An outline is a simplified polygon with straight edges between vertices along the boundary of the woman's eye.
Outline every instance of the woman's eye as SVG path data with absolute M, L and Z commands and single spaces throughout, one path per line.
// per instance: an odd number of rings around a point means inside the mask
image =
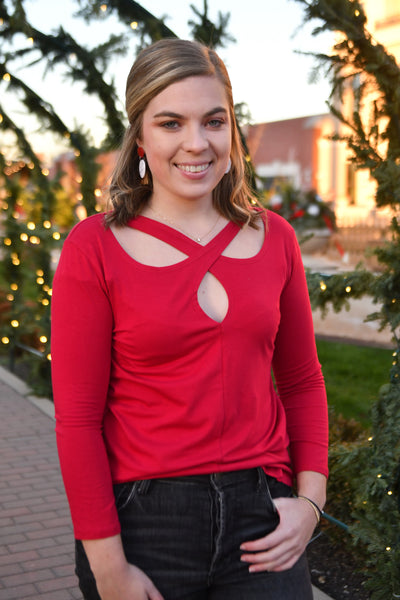
M 208 123 L 212 128 L 216 128 L 220 127 L 224 124 L 224 120 L 222 119 L 211 119 Z
M 168 121 L 161 124 L 162 127 L 168 129 L 174 129 L 178 127 L 178 122 L 176 121 Z

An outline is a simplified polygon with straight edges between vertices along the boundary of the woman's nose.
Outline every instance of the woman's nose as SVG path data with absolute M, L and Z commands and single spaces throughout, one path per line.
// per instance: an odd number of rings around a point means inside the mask
M 186 151 L 196 152 L 200 152 L 208 148 L 209 144 L 205 129 L 199 125 L 192 125 L 187 127 L 184 141 L 183 146 Z

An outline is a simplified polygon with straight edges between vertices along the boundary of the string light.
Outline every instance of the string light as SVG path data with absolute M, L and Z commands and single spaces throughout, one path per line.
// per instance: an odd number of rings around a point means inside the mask
M 41 171 L 43 175 L 47 177 L 49 174 L 49 169 L 45 168 L 43 169 L 41 170 L 43 171 Z
M 327 288 L 326 284 L 322 281 L 320 283 L 320 288 L 322 292 L 326 290 Z
M 31 244 L 35 245 L 39 245 L 40 243 L 40 238 L 39 238 L 36 236 L 30 236 L 29 240 Z
M 43 222 L 43 227 L 46 229 L 50 229 L 51 227 L 51 222 L 47 220 Z
M 36 280 L 36 282 L 40 285 L 44 284 L 44 279 L 42 277 L 38 277 Z
M 388 496 L 389 494 L 389 496 L 393 495 L 393 493 L 390 489 L 387 493 Z
M 382 474 L 378 474 L 377 477 L 379 480 L 382 476 Z
M 12 240 L 9 238 L 5 238 L 3 242 L 5 246 L 11 246 L 12 244 Z
M 16 291 L 18 290 L 18 284 L 14 283 L 13 282 L 10 286 L 11 290 Z
M 27 223 L 27 228 L 32 231 L 35 230 L 36 227 L 34 222 L 31 221 Z
M 3 337 L 2 338 L 2 343 L 5 344 L 9 344 L 10 342 L 9 338 L 5 336 Z
M 43 277 L 44 273 L 42 269 L 38 269 L 36 272 L 36 275 L 39 277 Z
M 27 41 L 31 44 L 35 43 L 34 42 L 34 41 L 33 37 L 29 37 Z
M 15 319 L 10 322 L 12 323 L 10 323 L 13 328 L 18 328 L 19 326 L 19 321 Z
M 6 81 L 10 81 L 11 79 L 11 75 L 9 73 L 5 73 L 3 76 L 3 80 Z
M 47 341 L 47 337 L 45 335 L 41 335 L 39 339 L 41 343 L 46 343 Z
M 345 290 L 347 293 L 351 292 L 351 288 L 352 290 L 351 286 L 346 286 Z
M 42 303 L 43 306 L 48 306 L 49 304 L 49 300 L 47 299 L 43 299 L 41 303 Z
M 100 6 L 100 10 L 103 12 L 106 12 L 107 10 L 107 4 L 103 4 Z
M 100 189 L 98 188 L 97 187 L 94 191 L 94 195 L 98 198 L 102 196 L 102 193 Z
M 6 297 L 9 302 L 12 302 L 14 299 L 14 295 L 12 294 L 7 294 L 7 296 Z
M 26 233 L 22 233 L 20 236 L 21 241 L 25 241 L 24 242 L 28 241 L 29 237 Z
M 52 236 L 54 238 L 52 239 L 59 240 L 60 240 L 61 236 L 59 232 L 54 232 Z
M 134 21 L 130 23 L 130 27 L 134 30 L 136 30 L 138 26 L 138 22 Z
M 46 357 L 48 361 L 51 361 L 52 359 L 50 352 Z

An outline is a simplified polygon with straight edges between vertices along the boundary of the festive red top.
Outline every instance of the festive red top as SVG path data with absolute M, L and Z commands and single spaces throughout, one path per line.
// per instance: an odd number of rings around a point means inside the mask
M 112 483 L 142 479 L 214 472 L 263 466 L 267 473 L 290 485 L 293 472 L 311 470 L 327 474 L 327 416 L 325 388 L 316 352 L 307 287 L 299 248 L 292 228 L 276 214 L 268 213 L 265 240 L 259 254 L 243 260 L 220 255 L 240 228 L 231 222 L 204 247 L 172 228 L 142 216 L 128 224 L 171 244 L 187 256 L 183 261 L 166 267 L 146 266 L 127 255 L 111 230 L 104 227 L 102 214 L 90 217 L 76 226 L 66 240 L 54 280 L 52 308 L 52 365 L 57 437 L 60 461 L 77 539 L 104 538 L 118 533 L 120 528 L 113 497 Z M 208 270 L 223 284 L 229 300 L 229 310 L 221 323 L 212 320 L 199 305 L 196 291 Z M 279 396 L 275 391 L 271 375 L 272 366 Z

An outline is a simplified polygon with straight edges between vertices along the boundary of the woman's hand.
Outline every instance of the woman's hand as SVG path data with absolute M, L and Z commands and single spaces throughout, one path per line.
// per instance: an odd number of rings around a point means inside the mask
M 299 498 L 275 498 L 274 502 L 280 517 L 280 523 L 274 531 L 266 536 L 257 540 L 243 543 L 240 548 L 246 552 L 242 555 L 241 560 L 248 563 L 250 572 L 267 571 L 282 571 L 291 568 L 297 561 L 304 551 L 317 524 L 315 512 L 310 504 Z
M 126 567 L 121 571 L 102 577 L 96 579 L 98 591 L 102 600 L 163 600 L 163 598 L 152 582 L 143 571 L 133 565 L 126 563 Z

